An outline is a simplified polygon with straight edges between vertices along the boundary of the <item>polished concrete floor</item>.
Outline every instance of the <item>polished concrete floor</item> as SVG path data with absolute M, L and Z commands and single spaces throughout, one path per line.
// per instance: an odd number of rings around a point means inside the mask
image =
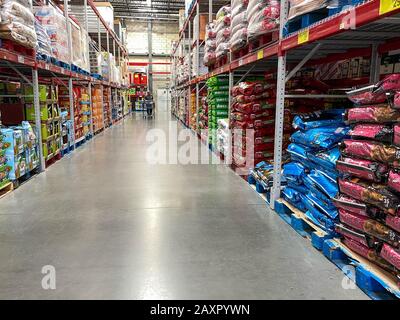
M 277 216 L 270 213 L 261 198 L 239 177 L 224 165 L 151 165 L 146 160 L 146 134 L 150 128 L 167 129 L 169 121 L 167 114 L 159 114 L 156 120 L 144 120 L 137 114 L 108 130 L 0 200 L 0 299 L 265 299 L 366 299 L 365 295 L 357 289 L 342 289 L 343 274 Z M 44 290 L 41 284 L 43 275 L 41 271 L 44 265 L 54 266 L 56 273 L 56 290 Z

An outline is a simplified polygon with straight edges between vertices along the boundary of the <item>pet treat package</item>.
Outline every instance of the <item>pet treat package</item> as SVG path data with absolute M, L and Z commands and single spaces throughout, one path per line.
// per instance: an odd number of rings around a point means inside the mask
M 350 175 L 360 178 L 376 182 L 380 182 L 385 179 L 388 172 L 388 165 L 368 160 L 352 158 L 348 157 L 343 157 L 337 161 L 336 167 L 338 171 L 347 176 Z
M 393 134 L 394 128 L 388 125 L 376 124 L 357 124 L 350 130 L 349 135 L 353 139 L 357 139 L 361 140 L 366 139 L 373 140 L 386 143 L 391 143 L 393 138 Z
M 400 206 L 400 198 L 388 190 L 387 186 L 379 184 L 371 183 L 355 178 L 353 179 L 339 179 L 339 186 L 340 192 L 350 196 L 356 199 L 367 203 L 375 206 L 389 213 L 394 215 L 398 210 Z
M 347 156 L 352 156 L 360 158 L 374 161 L 378 161 L 383 163 L 387 163 L 397 167 L 399 165 L 400 155 L 400 149 L 390 145 L 386 145 L 378 142 L 358 140 L 351 140 L 345 139 L 341 145 L 341 153 Z
M 353 108 L 347 110 L 346 115 L 346 119 L 348 123 L 381 123 L 400 122 L 400 110 L 392 108 L 386 104 L 385 105 L 369 106 L 365 106 Z

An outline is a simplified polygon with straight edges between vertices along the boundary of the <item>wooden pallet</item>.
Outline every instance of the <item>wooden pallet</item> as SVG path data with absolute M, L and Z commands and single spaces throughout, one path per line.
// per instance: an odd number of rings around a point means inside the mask
M 0 198 L 4 197 L 5 196 L 11 192 L 13 191 L 14 187 L 12 182 L 9 182 L 7 183 L 1 187 L 0 188 Z
M 35 55 L 35 50 L 30 48 L 27 48 L 11 40 L 7 39 L 0 39 L 0 47 L 6 50 L 19 54 L 26 56 L 34 57 Z
M 372 299 L 377 300 L 388 300 L 400 298 L 400 289 L 398 279 L 394 276 L 351 250 L 338 239 L 325 240 L 323 247 L 323 254 L 333 263 L 365 293 Z

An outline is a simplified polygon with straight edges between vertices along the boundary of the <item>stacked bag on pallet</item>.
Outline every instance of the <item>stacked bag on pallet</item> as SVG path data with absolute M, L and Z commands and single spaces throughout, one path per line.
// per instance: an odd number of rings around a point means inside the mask
M 341 141 L 348 135 L 350 128 L 344 124 L 344 115 L 345 109 L 331 109 L 327 110 L 317 111 L 296 115 L 293 121 L 293 127 L 296 131 L 290 136 L 291 143 L 287 149 L 291 157 L 291 161 L 283 166 L 283 175 L 287 181 L 287 185 L 282 192 L 283 198 L 300 210 L 304 212 L 307 218 L 329 234 L 334 234 L 335 230 L 334 226 L 338 218 L 338 213 L 333 201 L 338 191 L 337 179 L 338 175 L 335 166 L 340 154 L 338 144 Z
M 203 61 L 205 66 L 210 66 L 215 64 L 216 60 L 216 48 L 217 50 L 216 40 L 215 23 L 211 22 L 213 23 L 208 23 L 206 26 L 205 42 L 204 51 L 204 56 Z
M 6 151 L 9 147 L 9 143 L 5 141 L 5 139 L 4 135 L 0 130 L 0 188 L 7 184 L 9 181 L 8 177 L 9 175 L 10 168 L 7 164 L 6 153 Z
M 32 2 L 29 0 L 2 0 L 0 3 L 0 38 L 12 40 L 25 47 L 32 49 L 36 47 L 37 38 L 34 25 L 35 19 L 31 10 L 32 6 Z
M 37 35 L 37 48 L 36 46 L 37 53 L 46 55 L 49 57 L 53 56 L 52 55 L 52 50 L 50 38 L 45 28 L 44 28 L 39 20 L 35 18 L 35 31 Z
M 229 47 L 231 32 L 231 27 L 230 29 L 231 21 L 231 6 L 224 6 L 220 8 L 216 15 L 215 31 L 216 37 L 216 59 L 219 59 L 225 57 L 229 51 Z
M 49 36 L 51 41 L 52 52 L 52 56 L 58 60 L 67 63 L 70 59 L 70 54 L 68 46 L 68 35 L 67 31 L 66 20 L 61 10 L 51 5 L 43 6 L 34 7 L 35 16 L 39 21 Z
M 375 85 L 360 89 L 353 90 L 348 93 L 349 98 L 355 105 L 346 111 L 346 120 L 352 127 L 349 133 L 350 138 L 343 141 L 340 146 L 341 156 L 336 166 L 340 173 L 339 184 L 339 193 L 334 202 L 339 212 L 340 222 L 337 226 L 337 231 L 342 234 L 344 243 L 351 249 L 357 253 L 396 275 L 400 275 L 400 199 L 400 142 L 398 134 L 400 127 L 400 105 L 398 101 L 400 89 L 400 74 L 391 74 Z
M 275 106 L 276 94 L 275 85 L 262 80 L 257 79 L 253 80 L 243 81 L 233 87 L 231 92 L 232 98 L 231 128 L 233 131 L 233 162 L 236 166 L 241 167 L 248 164 L 253 160 L 255 164 L 273 157 L 274 143 Z
M 199 127 L 201 139 L 206 142 L 208 138 L 208 98 L 205 96 L 201 96 L 200 100 L 199 111 Z
M 279 28 L 280 6 L 280 0 L 250 0 L 247 9 L 248 31 L 248 40 L 251 41 L 261 35 L 269 33 Z
M 216 144 L 216 132 L 218 123 L 216 122 L 220 119 L 228 118 L 229 92 L 229 82 L 227 76 L 216 76 L 208 79 L 206 83 L 208 92 L 207 98 L 208 108 L 208 117 L 209 141 L 214 147 Z
M 247 43 L 247 28 L 248 24 L 247 17 L 247 7 L 249 0 L 232 0 L 231 4 L 232 8 L 231 16 L 232 18 L 231 23 L 230 52 L 234 52 L 245 46 Z
M 330 4 L 330 0 L 289 0 L 290 7 L 288 15 L 288 20 L 290 20 L 301 15 L 321 9 L 325 8 Z
M 3 128 L 0 131 L 1 141 L 0 164 L 0 185 L 6 182 L 4 179 L 16 180 L 37 167 L 39 162 L 38 147 L 38 142 L 35 134 L 29 122 L 23 121 L 21 125 L 13 127 Z
M 231 147 L 231 139 L 229 127 L 229 119 L 219 119 L 217 122 L 216 143 L 216 150 L 220 153 L 226 156 L 230 153 Z

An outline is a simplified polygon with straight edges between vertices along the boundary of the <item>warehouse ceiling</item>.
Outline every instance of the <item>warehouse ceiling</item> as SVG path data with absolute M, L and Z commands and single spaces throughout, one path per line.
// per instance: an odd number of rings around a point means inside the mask
M 179 10 L 185 8 L 185 0 L 174 0 L 170 1 L 158 0 L 110 0 L 111 3 L 114 9 L 114 15 L 116 18 L 137 19 L 149 20 L 148 19 L 163 21 L 178 21 L 178 16 Z

